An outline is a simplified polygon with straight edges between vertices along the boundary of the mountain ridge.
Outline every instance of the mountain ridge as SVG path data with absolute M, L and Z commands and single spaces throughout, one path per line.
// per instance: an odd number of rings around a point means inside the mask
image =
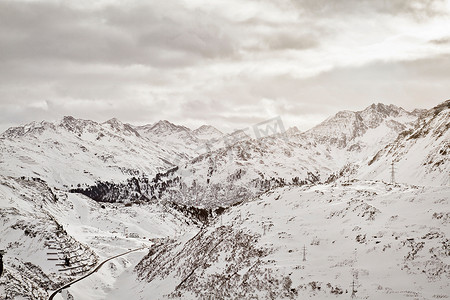
M 28 169 L 27 176 L 37 176 L 61 186 L 94 186 L 96 182 L 125 183 L 132 177 L 158 178 L 169 170 L 176 169 L 157 189 L 167 191 L 155 198 L 191 204 L 221 205 L 221 201 L 228 204 L 255 196 L 269 188 L 280 185 L 304 182 L 324 182 L 330 178 L 351 171 L 355 176 L 357 168 L 362 168 L 358 174 L 366 174 L 367 164 L 381 149 L 415 126 L 428 112 L 415 110 L 414 114 L 394 105 L 373 104 L 360 111 L 341 111 L 330 117 L 307 132 L 301 132 L 295 128 L 288 129 L 284 135 L 272 135 L 259 138 L 252 138 L 242 131 L 224 135 L 213 126 L 204 125 L 194 130 L 162 120 L 152 124 L 137 126 L 126 124 L 115 118 L 99 123 L 67 116 L 57 122 L 35 122 L 8 130 L 0 138 L 0 147 L 6 150 L 0 157 L 0 168 L 7 168 L 7 174 L 19 176 L 23 175 L 21 169 Z M 80 167 L 65 170 L 63 166 L 68 163 L 64 153 L 80 159 Z M 54 167 L 50 169 L 41 165 L 50 158 L 45 153 L 51 153 Z M 23 147 L 23 156 L 15 154 L 15 147 Z M 205 132 L 210 139 L 206 140 L 201 136 Z M 155 196 L 150 193 L 144 197 L 150 199 Z M 15 139 L 21 139 L 22 145 L 16 144 Z M 68 182 L 63 183 L 63 178 L 73 178 Z M 180 192 L 177 184 L 184 187 Z M 384 160 L 383 165 L 390 165 Z

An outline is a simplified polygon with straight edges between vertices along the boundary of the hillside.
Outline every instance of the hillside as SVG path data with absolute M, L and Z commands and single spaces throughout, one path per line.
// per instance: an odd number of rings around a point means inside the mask
M 411 297 L 423 299 L 445 298 L 450 292 L 447 282 L 450 278 L 449 257 L 448 187 L 434 188 L 425 188 L 403 185 L 388 185 L 378 182 L 355 182 L 344 185 L 323 185 L 279 188 L 245 203 L 231 208 L 196 235 L 154 246 L 149 253 L 136 267 L 137 276 L 140 282 L 137 288 L 123 290 L 120 295 L 131 294 L 136 299 L 146 299 L 144 295 L 153 295 L 157 298 L 207 299 L 211 294 L 221 298 L 290 299 L 313 297 L 321 299 L 350 298 L 352 280 L 356 281 L 356 297 L 362 299 L 407 299 Z M 302 260 L 304 245 L 306 250 L 306 261 Z
M 183 213 L 172 208 L 154 204 L 128 206 L 100 204 L 88 198 L 75 194 L 71 194 L 49 187 L 43 180 L 0 177 L 0 214 L 2 221 L 0 225 L 0 249 L 5 249 L 6 253 L 3 260 L 5 268 L 3 275 L 0 279 L 0 298 L 41 300 L 48 298 L 48 292 L 88 272 L 104 259 L 132 248 L 152 245 L 151 239 L 173 237 L 185 231 L 191 231 L 198 226 Z M 93 285 L 100 284 L 105 287 L 113 285 L 117 277 L 131 264 L 126 257 L 110 265 L 110 270 L 97 276 Z M 84 294 L 83 285 L 78 293 Z M 65 265 L 68 256 L 70 265 Z

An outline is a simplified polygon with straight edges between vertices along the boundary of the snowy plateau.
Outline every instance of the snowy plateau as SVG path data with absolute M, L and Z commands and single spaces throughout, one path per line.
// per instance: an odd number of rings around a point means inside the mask
M 450 299 L 450 99 L 434 107 L 409 111 L 393 105 L 374 104 L 361 111 L 341 111 L 306 132 L 293 128 L 255 137 L 244 130 L 226 134 L 207 124 L 194 130 L 163 120 L 153 124 L 136 126 L 112 119 L 102 123 L 67 116 L 56 122 L 35 122 L 6 130 L 0 136 L 0 247 L 1 253 L 0 299 L 110 300 L 187 299 Z

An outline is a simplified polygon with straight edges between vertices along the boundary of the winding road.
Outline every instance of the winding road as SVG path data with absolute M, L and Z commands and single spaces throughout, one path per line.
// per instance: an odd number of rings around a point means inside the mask
M 69 287 L 73 284 L 84 279 L 89 276 L 95 273 L 107 262 L 118 257 L 137 251 L 142 250 L 149 247 L 145 246 L 147 247 L 143 247 L 131 250 L 109 258 L 100 263 L 94 270 L 83 276 L 63 286 L 52 293 L 48 299 L 49 300 L 53 300 L 54 297 L 60 292 L 65 289 Z

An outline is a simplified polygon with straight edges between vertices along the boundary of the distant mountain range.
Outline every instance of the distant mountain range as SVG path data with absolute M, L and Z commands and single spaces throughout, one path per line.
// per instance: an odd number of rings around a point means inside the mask
M 142 126 L 135 126 L 112 119 L 103 123 L 66 117 L 55 123 L 42 121 L 8 129 L 0 137 L 0 168 L 5 175 L 38 177 L 59 188 L 94 188 L 100 182 L 110 182 L 120 187 L 133 178 L 137 179 L 140 199 L 159 199 L 203 206 L 228 205 L 259 194 L 274 187 L 289 184 L 300 184 L 357 178 L 390 180 L 391 160 L 397 164 L 397 179 L 401 182 L 417 184 L 421 182 L 437 185 L 448 185 L 448 148 L 449 100 L 430 110 L 415 110 L 409 112 L 395 105 L 373 104 L 361 111 L 341 111 L 306 132 L 301 132 L 294 128 L 287 130 L 284 135 L 271 135 L 256 139 L 242 133 L 238 139 L 233 139 L 212 126 L 204 125 L 194 130 L 165 120 Z M 131 201 L 129 197 L 114 199 L 105 195 L 104 201 Z

